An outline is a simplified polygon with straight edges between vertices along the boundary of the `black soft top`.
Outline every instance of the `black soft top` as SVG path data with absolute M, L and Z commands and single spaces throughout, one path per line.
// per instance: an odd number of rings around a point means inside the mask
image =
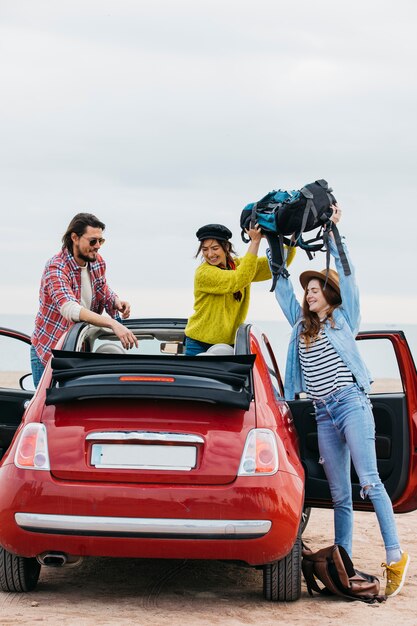
M 252 398 L 251 373 L 256 355 L 198 356 L 168 355 L 143 355 L 129 354 L 121 355 L 53 350 L 51 387 L 46 391 L 46 405 L 53 405 L 65 402 L 95 398 L 109 398 L 168 399 L 201 401 L 248 409 Z

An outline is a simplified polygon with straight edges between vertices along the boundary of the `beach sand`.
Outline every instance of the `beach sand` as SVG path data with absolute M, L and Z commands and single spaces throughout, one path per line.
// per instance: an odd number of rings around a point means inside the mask
M 269 603 L 262 599 L 262 572 L 234 564 L 219 562 L 92 558 L 85 559 L 79 567 L 43 568 L 37 590 L 27 594 L 0 593 L 0 626 L 41 623 L 55 625 L 101 626 L 122 624 L 156 626 L 227 624 L 231 626 L 245 624 L 260 624 L 267 626 L 279 623 L 315 626 L 342 624 L 346 626 L 361 624 L 382 626 L 397 623 L 405 626 L 417 624 L 417 512 L 396 516 L 403 548 L 409 551 L 411 558 L 406 584 L 401 594 L 382 604 L 367 605 L 360 602 L 350 602 L 334 597 L 309 597 L 303 580 L 302 598 L 295 603 Z M 382 576 L 381 562 L 386 558 L 374 513 L 356 512 L 353 557 L 355 567 L 380 577 L 382 592 L 386 584 Z M 303 538 L 314 550 L 330 545 L 333 540 L 333 511 L 314 509 Z M 12 385 L 20 373 L 2 382 Z
M 43 568 L 37 590 L 28 594 L 16 594 L 0 593 L 0 622 L 2 626 L 41 623 L 65 626 L 76 624 L 82 626 L 144 624 L 148 626 L 207 626 L 213 624 L 273 626 L 279 623 L 315 626 L 342 624 L 346 626 L 361 624 L 368 626 L 382 626 L 396 623 L 402 626 L 411 626 L 417 624 L 417 533 L 417 512 L 396 516 L 403 545 L 409 552 L 412 558 L 405 586 L 401 594 L 381 604 L 368 605 L 357 601 L 351 602 L 335 597 L 309 596 L 303 580 L 302 598 L 294 603 L 269 603 L 262 599 L 262 572 L 223 562 L 185 561 L 158 561 L 131 559 L 86 559 L 79 567 L 54 569 Z M 355 513 L 354 565 L 359 569 L 379 576 L 384 553 L 374 513 Z M 315 550 L 332 543 L 332 510 L 313 510 L 304 538 Z M 382 590 L 385 583 L 381 576 Z

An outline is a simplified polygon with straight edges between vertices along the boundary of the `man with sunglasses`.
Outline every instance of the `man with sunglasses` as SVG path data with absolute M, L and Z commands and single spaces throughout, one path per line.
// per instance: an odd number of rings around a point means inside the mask
M 105 273 L 106 265 L 98 251 L 104 243 L 103 232 L 106 225 L 90 213 L 78 213 L 71 221 L 62 239 L 62 250 L 47 262 L 42 276 L 39 296 L 40 305 L 35 322 L 35 329 L 32 336 L 31 361 L 34 382 L 37 386 L 44 369 L 58 340 L 73 322 L 84 321 L 97 326 L 111 329 L 119 339 L 124 348 L 128 349 L 138 345 L 137 339 L 131 331 L 115 319 L 120 313 L 124 320 L 130 316 L 130 306 L 128 302 L 120 300 L 107 284 Z M 108 313 L 109 317 L 101 315 L 104 310 Z

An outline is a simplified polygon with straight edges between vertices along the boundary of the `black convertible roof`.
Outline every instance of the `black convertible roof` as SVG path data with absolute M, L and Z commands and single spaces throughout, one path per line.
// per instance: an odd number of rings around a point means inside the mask
M 47 391 L 46 404 L 53 405 L 65 402 L 95 398 L 124 398 L 189 400 L 223 404 L 248 410 L 252 398 L 251 375 L 255 355 L 206 356 L 160 355 L 121 355 L 53 350 L 52 366 L 53 372 L 51 387 Z

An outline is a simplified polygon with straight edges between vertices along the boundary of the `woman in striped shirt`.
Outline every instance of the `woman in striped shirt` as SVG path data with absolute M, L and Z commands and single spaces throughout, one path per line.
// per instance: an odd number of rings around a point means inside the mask
M 301 274 L 300 281 L 304 291 L 303 305 L 298 304 L 291 282 L 283 277 L 278 280 L 275 295 L 285 315 L 293 328 L 288 352 L 285 382 L 285 395 L 288 400 L 305 390 L 315 406 L 320 457 L 330 488 L 334 511 L 335 543 L 342 546 L 351 554 L 353 527 L 353 509 L 350 473 L 351 460 L 359 478 L 362 498 L 369 497 L 375 510 L 386 549 L 386 595 L 396 596 L 403 586 L 409 561 L 409 555 L 401 550 L 391 501 L 378 474 L 375 444 L 375 425 L 371 405 L 367 394 L 370 390 L 371 377 L 357 349 L 355 340 L 360 320 L 359 297 L 353 266 L 350 260 L 351 275 L 345 276 L 337 248 L 330 233 L 330 251 L 335 261 L 337 271 L 329 270 L 326 281 L 326 271 L 306 271 Z M 341 209 L 334 204 L 332 220 L 336 224 L 341 218 Z

